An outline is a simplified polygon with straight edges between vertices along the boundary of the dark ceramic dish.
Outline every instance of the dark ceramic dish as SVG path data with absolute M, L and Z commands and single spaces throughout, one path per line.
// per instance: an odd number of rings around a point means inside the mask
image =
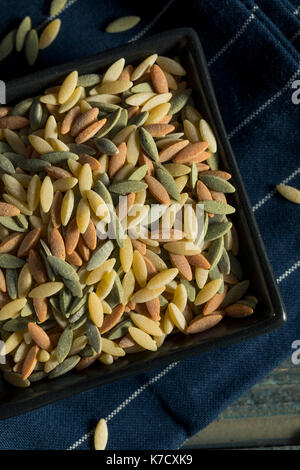
M 185 336 L 181 334 L 169 337 L 157 352 L 148 352 L 125 356 L 109 367 L 98 363 L 80 373 L 75 371 L 54 380 L 46 380 L 36 383 L 26 389 L 17 389 L 9 385 L 0 377 L 0 418 L 4 419 L 54 402 L 103 384 L 111 382 L 155 368 L 217 348 L 235 343 L 270 331 L 282 325 L 286 319 L 284 306 L 255 220 L 246 193 L 220 114 L 210 79 L 205 57 L 197 35 L 193 30 L 184 28 L 173 30 L 78 61 L 41 71 L 10 82 L 7 86 L 7 100 L 9 104 L 28 96 L 36 95 L 52 83 L 61 78 L 67 73 L 75 69 L 81 74 L 104 70 L 117 59 L 124 57 L 127 63 L 137 63 L 147 56 L 156 52 L 161 55 L 179 56 L 186 70 L 189 84 L 193 89 L 193 96 L 197 107 L 212 126 L 217 138 L 222 167 L 233 175 L 233 182 L 237 190 L 231 200 L 237 209 L 234 221 L 240 237 L 240 258 L 245 277 L 251 280 L 251 291 L 260 299 L 254 315 L 244 319 L 225 319 L 218 325 L 210 330 L 197 335 Z

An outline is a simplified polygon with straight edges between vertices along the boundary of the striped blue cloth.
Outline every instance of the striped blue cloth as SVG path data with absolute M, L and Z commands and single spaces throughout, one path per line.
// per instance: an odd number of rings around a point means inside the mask
M 206 426 L 229 404 L 292 353 L 291 343 L 300 337 L 299 300 L 300 262 L 300 239 L 299 208 L 275 194 L 273 185 L 283 182 L 300 188 L 299 146 L 300 142 L 299 123 L 300 104 L 292 103 L 293 83 L 299 78 L 300 16 L 299 0 L 231 0 L 189 0 L 151 1 L 151 7 L 137 1 L 69 0 L 60 15 L 62 26 L 59 38 L 51 47 L 40 53 L 36 69 L 82 57 L 173 27 L 192 26 L 198 32 L 206 53 L 214 86 L 224 120 L 287 308 L 288 320 L 287 325 L 275 332 L 229 347 L 224 348 L 157 370 L 96 389 L 18 417 L 2 421 L 0 425 L 0 449 L 89 449 L 91 445 L 91 431 L 100 417 L 108 419 L 109 435 L 108 449 L 175 449 L 181 447 L 187 438 Z M 29 14 L 39 31 L 48 20 L 47 11 L 49 2 L 32 1 L 2 0 L 1 4 L 0 31 L 2 36 L 19 22 L 22 17 Z M 113 35 L 104 32 L 105 25 L 113 19 L 128 14 L 140 15 L 143 19 L 133 30 Z M 0 65 L 0 79 L 21 75 L 29 70 L 20 53 L 16 61 L 16 54 Z

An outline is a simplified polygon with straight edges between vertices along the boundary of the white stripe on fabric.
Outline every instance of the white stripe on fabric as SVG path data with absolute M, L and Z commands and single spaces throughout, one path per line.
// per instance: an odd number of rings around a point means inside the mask
M 270 199 L 276 194 L 276 189 L 275 189 L 271 191 L 266 195 L 266 196 L 259 201 L 253 206 L 253 210 L 254 212 L 261 207 Z M 300 173 L 300 167 L 299 167 L 280 183 L 281 184 L 286 184 L 288 183 Z
M 293 15 L 296 15 L 297 16 L 300 10 L 300 4 L 293 13 Z
M 267 100 L 257 109 L 253 112 L 246 118 L 228 134 L 229 139 L 230 139 L 238 133 L 241 129 L 247 125 L 255 118 L 275 101 L 286 91 L 289 89 L 292 83 L 299 74 L 300 72 L 300 68 L 297 69 L 297 70 L 288 81 L 284 86 L 284 87 L 277 92 L 271 97 Z
M 280 276 L 276 279 L 276 280 L 278 284 L 280 283 L 290 275 L 296 270 L 300 267 L 300 260 L 299 260 L 296 262 Z
M 46 19 L 39 25 L 36 28 L 37 31 L 41 29 L 47 25 L 48 23 L 56 18 L 67 9 L 79 0 L 71 0 L 69 1 L 68 1 L 62 10 L 57 14 L 53 16 L 50 16 Z
M 157 22 L 170 6 L 173 4 L 175 0 L 169 0 L 169 1 L 160 11 L 157 15 L 143 30 L 138 33 L 128 41 L 130 43 L 135 41 L 146 34 Z
M 254 20 L 255 17 L 254 12 L 259 8 L 256 4 L 252 9 L 250 15 L 237 32 L 233 37 L 233 38 L 228 41 L 208 62 L 209 67 L 218 60 L 218 58 L 222 56 L 240 37 L 246 30 L 250 23 Z
M 127 398 L 110 413 L 105 419 L 108 423 L 112 419 L 129 404 L 143 392 L 153 384 L 157 382 L 176 366 L 179 362 L 175 362 L 170 364 L 159 373 L 152 378 L 147 382 L 140 387 Z M 67 450 L 73 450 L 79 446 L 89 438 L 93 435 L 94 429 L 84 435 L 68 448 Z

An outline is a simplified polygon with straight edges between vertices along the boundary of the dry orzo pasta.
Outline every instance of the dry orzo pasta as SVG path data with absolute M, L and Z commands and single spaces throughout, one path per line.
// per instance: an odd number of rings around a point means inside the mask
M 76 70 L 68 74 L 59 85 L 48 89 L 38 97 L 0 109 L 0 169 L 2 184 L 0 207 L 0 275 L 1 287 L 0 332 L 7 361 L 1 367 L 8 382 L 18 387 L 26 387 L 39 378 L 56 378 L 74 369 L 82 370 L 89 366 L 106 367 L 131 352 L 156 351 L 170 334 L 196 334 L 213 327 L 225 317 L 240 318 L 253 314 L 258 299 L 248 294 L 249 282 L 245 280 L 237 257 L 239 249 L 238 235 L 230 215 L 236 211 L 230 203 L 230 194 L 235 191 L 230 174 L 219 168 L 216 139 L 211 126 L 197 110 L 185 79 L 186 71 L 177 59 L 152 55 L 133 66 L 121 58 L 100 74 L 79 75 Z M 107 440 L 106 424 L 102 420 L 96 430 L 96 448 L 104 448 Z M 39 46 L 44 47 L 51 41 L 46 32 Z M 58 2 L 57 9 L 62 8 L 63 2 Z

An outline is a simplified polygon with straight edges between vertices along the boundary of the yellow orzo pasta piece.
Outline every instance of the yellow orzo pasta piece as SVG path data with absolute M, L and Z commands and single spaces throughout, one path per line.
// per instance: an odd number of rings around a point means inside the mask
M 143 206 L 145 202 L 147 195 L 146 189 L 141 191 L 137 192 L 135 196 L 134 205 L 137 206 Z M 133 207 L 131 212 L 131 209 L 128 213 L 128 215 L 132 215 L 133 213 Z
M 79 101 L 82 96 L 83 91 L 83 87 L 77 87 L 72 94 L 68 100 L 59 107 L 59 113 L 63 113 L 69 110 Z
M 126 98 L 126 104 L 133 106 L 140 106 L 145 104 L 148 100 L 157 95 L 153 92 L 145 92 L 141 93 L 136 93 Z
M 157 349 L 157 345 L 155 341 L 151 338 L 152 337 L 140 329 L 135 327 L 129 327 L 128 330 L 129 333 L 132 338 L 138 345 L 147 350 L 154 351 L 158 350 Z
M 179 283 L 174 292 L 173 301 L 173 302 L 178 308 L 181 312 L 185 309 L 187 302 L 187 291 L 184 285 L 184 284 Z
M 143 257 L 139 251 L 134 249 L 132 261 L 132 266 L 133 272 L 138 283 L 140 287 L 145 287 L 147 282 L 147 269 L 146 264 Z
M 71 356 L 77 354 L 84 349 L 88 342 L 87 336 L 83 335 L 74 339 L 70 350 L 68 356 Z
M 212 298 L 218 291 L 220 288 L 222 284 L 222 280 L 221 278 L 217 278 L 207 283 L 200 291 L 197 295 L 194 304 L 198 306 L 206 302 Z
M 79 188 L 82 195 L 82 196 L 86 196 L 87 190 L 88 192 L 91 188 L 93 184 L 93 177 L 91 167 L 88 163 L 85 163 L 82 167 L 79 174 Z
M 131 76 L 131 80 L 135 81 L 136 80 L 140 78 L 146 71 L 150 70 L 150 69 L 155 62 L 157 60 L 158 56 L 157 54 L 152 54 L 154 55 L 149 56 L 140 63 L 134 70 Z
M 161 347 L 165 340 L 167 335 L 163 333 L 162 334 L 161 336 L 155 336 L 154 339 L 156 343 L 158 348 Z
M 98 423 L 95 430 L 94 439 L 94 444 L 95 450 L 104 450 L 106 447 L 108 439 L 108 431 L 106 421 L 102 418 Z
M 50 358 L 50 353 L 47 351 L 42 349 L 38 352 L 37 357 L 38 362 L 46 363 Z
M 74 199 L 75 201 L 74 193 L 72 189 L 70 189 L 64 195 L 61 207 L 61 221 L 63 226 L 67 225 L 71 217 L 73 211 L 74 205 Z
M 97 217 L 101 218 L 105 218 L 108 217 L 109 219 L 109 210 L 101 196 L 99 195 L 94 191 L 90 189 L 90 190 L 87 191 L 86 195 L 91 208 Z
M 135 326 L 142 330 L 146 333 L 153 336 L 161 336 L 163 333 L 160 328 L 158 323 L 151 319 L 143 315 L 136 313 L 132 313 L 131 312 L 130 317 Z
M 40 203 L 42 210 L 46 213 L 48 213 L 51 207 L 53 200 L 54 193 L 53 186 L 53 185 L 49 176 L 46 176 L 43 181 L 41 185 L 40 194 Z
M 113 269 L 112 271 L 108 272 L 105 273 L 102 278 L 97 287 L 96 293 L 100 300 L 101 300 L 105 299 L 110 292 L 113 286 L 116 277 L 116 273 Z
M 300 204 L 300 191 L 296 188 L 292 186 L 283 184 L 282 183 L 277 185 L 276 184 L 276 189 L 283 197 L 291 202 L 298 204 Z
M 166 250 L 170 252 L 175 254 L 188 255 L 193 255 L 198 254 L 201 252 L 200 248 L 189 241 L 176 241 L 174 242 L 170 242 L 166 243 L 163 245 Z
M 172 268 L 162 271 L 154 276 L 150 280 L 147 284 L 147 288 L 150 289 L 155 289 L 159 288 L 168 284 L 176 277 L 178 273 L 178 269 L 176 268 Z
M 133 259 L 133 249 L 131 240 L 128 234 L 124 240 L 124 247 L 120 249 L 120 259 L 121 265 L 125 273 L 127 273 L 130 269 L 132 265 Z
M 177 283 L 174 279 L 173 281 L 172 281 L 165 286 L 165 288 L 166 292 L 174 294 L 174 293 L 176 289 L 178 284 Z
M 191 204 L 186 204 L 184 208 L 184 222 L 183 231 L 184 231 L 186 235 L 186 239 L 193 241 L 197 238 L 198 232 L 198 223 L 196 215 L 194 210 Z
M 63 178 L 60 178 L 54 181 L 53 183 L 53 187 L 54 191 L 58 191 L 65 192 L 75 187 L 78 182 L 78 179 L 74 177 L 67 177 Z
M 67 76 L 64 80 L 59 90 L 58 95 L 58 100 L 59 104 L 62 104 L 66 102 L 71 96 L 75 89 L 77 85 L 78 79 L 78 71 L 74 71 L 67 75 Z
M 92 107 L 86 100 L 82 99 L 81 99 L 79 103 L 80 109 L 80 110 L 82 114 L 91 109 L 92 109 Z
M 207 281 L 209 270 L 199 267 L 195 267 L 195 278 L 197 286 L 201 289 L 203 288 Z
M 57 93 L 50 93 L 46 95 L 40 97 L 40 102 L 47 104 L 53 105 L 57 105 L 58 103 L 58 97 Z
M 153 299 L 161 294 L 165 290 L 165 286 L 159 288 L 151 290 L 147 288 L 143 288 L 139 290 L 133 294 L 130 300 L 133 302 L 139 303 L 143 303 Z
M 77 178 L 78 178 L 82 167 L 82 165 L 78 162 L 74 160 L 69 159 L 67 163 L 68 163 L 68 166 L 72 174 Z
M 29 209 L 33 211 L 38 207 L 40 199 L 40 195 L 41 183 L 39 176 L 36 174 L 37 175 L 33 175 L 28 186 L 27 193 L 27 200 Z
M 18 298 L 20 299 L 16 299 L 9 302 L 0 309 L 0 321 L 6 320 L 12 318 L 13 318 L 20 312 L 27 302 L 26 298 Z
M 108 303 L 109 302 L 107 302 L 103 299 L 101 300 L 103 311 L 104 314 L 108 314 L 112 313 L 112 309 Z
M 53 148 L 52 147 L 46 140 L 42 138 L 37 135 L 32 134 L 28 136 L 28 138 L 32 146 L 39 154 L 43 154 L 51 152 L 53 152 Z
M 101 353 L 100 358 L 99 356 L 99 361 L 104 364 L 106 365 L 110 365 L 113 364 L 114 360 L 112 355 L 110 354 L 105 353 Z
M 0 356 L 4 356 L 9 354 L 11 352 L 23 341 L 23 337 L 24 333 L 21 331 L 17 331 L 13 333 L 12 333 L 4 343 L 0 351 Z
M 170 334 L 173 330 L 174 329 L 174 325 L 171 320 L 167 309 L 166 311 L 163 318 L 162 322 L 162 326 L 163 330 L 166 335 Z
M 86 99 L 87 102 L 99 102 L 112 104 L 116 104 L 120 103 L 121 99 L 120 97 L 112 94 L 98 94 L 96 89 L 92 89 L 94 90 L 90 90 L 90 96 L 87 98 Z
M 117 343 L 109 339 L 105 338 L 102 337 L 102 352 L 107 353 L 105 354 L 110 354 L 113 356 L 121 357 L 125 355 L 125 351 L 121 348 L 119 347 Z
M 44 139 L 49 140 L 47 139 L 53 138 L 57 138 L 58 134 L 58 128 L 56 120 L 54 116 L 52 115 L 50 115 L 47 120 L 45 125 L 44 134 Z
M 54 150 L 55 151 L 69 151 L 69 147 L 61 140 L 55 137 L 50 137 L 49 136 L 48 141 Z
M 175 326 L 181 331 L 185 331 L 187 325 L 186 320 L 184 316 L 177 306 L 173 303 L 168 304 L 168 314 L 170 319 Z
M 54 41 L 58 34 L 61 26 L 61 21 L 58 17 L 56 19 L 52 21 L 46 26 L 41 35 L 39 41 L 39 49 L 42 49 L 41 50 L 46 48 Z
M 90 219 L 90 208 L 85 199 L 81 199 L 77 207 L 76 216 L 77 225 L 79 230 L 82 234 L 86 232 Z
M 60 291 L 64 286 L 65 285 L 61 282 L 48 282 L 41 284 L 36 287 L 29 292 L 29 297 L 34 299 L 35 298 L 43 298 L 50 297 Z
M 126 158 L 127 162 L 134 166 L 137 164 L 140 152 L 140 144 L 137 131 L 133 131 L 129 136 L 127 143 L 127 154 Z
M 151 110 L 157 106 L 161 104 L 169 102 L 169 101 L 172 97 L 172 94 L 170 93 L 161 93 L 151 98 L 145 103 L 141 109 L 142 112 Z
M 45 364 L 44 368 L 44 372 L 48 373 L 60 364 L 59 363 L 57 360 L 55 352 L 55 348 L 54 350 L 52 350 L 50 354 L 50 358 Z
M 132 269 L 130 269 L 124 276 L 122 280 L 122 289 L 123 293 L 122 300 L 122 304 L 125 305 L 127 304 L 130 298 L 133 293 L 135 288 L 135 284 L 136 280 Z
M 86 279 L 86 283 L 87 285 L 91 285 L 96 283 L 100 281 L 105 273 L 111 271 L 112 271 L 113 268 L 115 264 L 116 260 L 115 258 L 112 258 L 105 261 L 97 268 L 92 271 L 89 272 L 87 277 Z
M 25 359 L 26 356 L 30 348 L 30 345 L 28 345 L 23 341 L 22 341 L 17 348 L 14 353 L 14 357 L 13 358 L 15 363 L 17 363 Z
M 97 90 L 98 94 L 110 94 L 112 95 L 122 93 L 126 91 L 131 87 L 133 83 L 131 81 L 125 80 L 114 80 L 116 81 L 107 82 L 100 84 L 102 85 L 97 86 Z
M 171 106 L 169 102 L 165 102 L 160 104 L 159 104 L 151 109 L 149 113 L 149 115 L 146 121 L 146 125 L 158 123 L 167 115 L 169 111 Z
M 125 59 L 124 58 L 120 58 L 120 59 L 116 61 L 108 68 L 103 77 L 102 82 L 102 83 L 114 81 L 118 80 L 124 68 L 125 63 Z
M 6 191 L 17 199 L 21 201 L 26 201 L 27 199 L 26 191 L 22 185 L 16 178 L 12 176 L 7 174 L 3 174 L 2 176 L 2 180 L 5 186 Z
M 92 291 L 89 295 L 88 300 L 88 305 L 90 318 L 95 325 L 99 328 L 102 326 L 103 320 L 103 308 L 102 303 L 98 296 L 93 292 Z

